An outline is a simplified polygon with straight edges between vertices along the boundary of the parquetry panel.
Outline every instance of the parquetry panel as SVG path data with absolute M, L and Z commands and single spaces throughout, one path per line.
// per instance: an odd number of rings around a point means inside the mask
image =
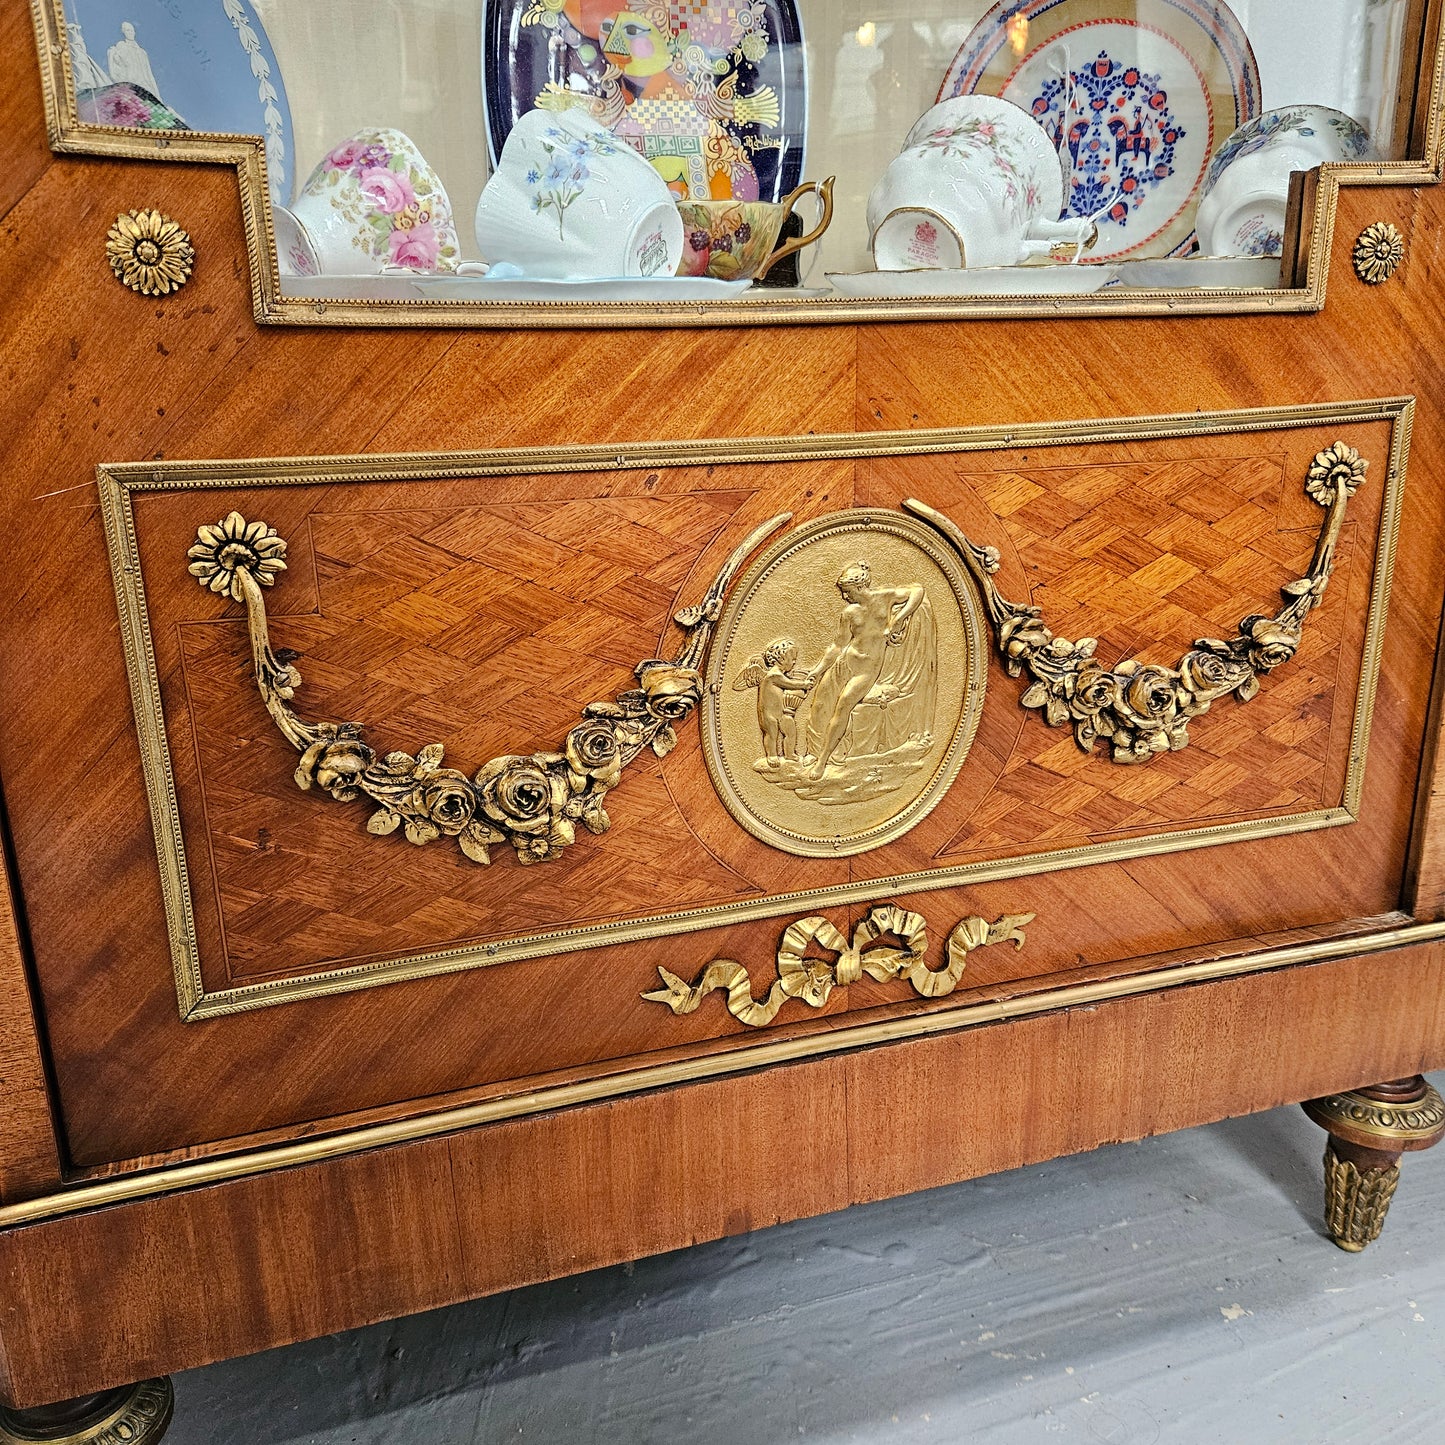
M 961 474 L 999 517 L 1031 578 L 1033 600 L 1057 636 L 1099 638 L 1098 656 L 1107 666 L 1128 656 L 1172 666 L 1197 638 L 1231 636 L 1246 615 L 1277 611 L 1282 585 L 1304 574 L 1312 554 L 1315 530 L 1280 531 L 1287 478 L 1279 457 L 1239 458 Z M 1189 748 L 1135 768 L 1110 764 L 1103 743 L 1093 756 L 1080 752 L 1068 730 L 1047 729 L 1037 714 L 1030 717 L 996 787 L 939 856 L 1066 847 L 1123 833 L 1324 806 L 1324 789 L 1355 531 L 1347 526 L 1325 604 L 1311 616 L 1299 653 L 1246 707 L 1227 697 L 1191 726 Z
M 248 648 L 236 616 L 178 627 L 187 717 L 177 732 L 195 751 L 181 778 L 182 795 L 199 800 L 210 867 L 194 869 L 199 926 L 221 945 L 225 980 L 238 983 L 663 913 L 699 909 L 943 867 L 1339 805 L 1370 579 L 1352 579 L 1359 522 L 1345 527 L 1325 604 L 1310 617 L 1300 649 L 1247 706 L 1227 697 L 1191 725 L 1188 749 L 1124 768 L 1018 706 L 1026 681 L 1007 678 L 995 658 L 975 751 L 938 810 L 898 843 L 851 860 L 787 858 L 741 832 L 708 782 L 693 725 L 665 764 L 647 754 L 630 768 L 609 809 L 613 828 L 604 840 L 585 835 L 556 862 L 523 870 L 504 846 L 483 869 L 446 842 L 419 848 L 365 833 L 366 807 L 296 790 L 294 757 L 247 682 Z M 491 757 L 557 748 L 586 705 L 627 688 L 636 662 L 656 652 L 705 552 L 738 529 L 744 491 L 672 492 L 350 512 L 328 494 L 321 512 L 297 512 L 291 561 L 314 568 L 314 611 L 311 588 L 277 588 L 272 643 L 299 653 L 306 718 L 360 721 L 379 751 L 444 742 L 447 764 L 472 772 Z M 1174 664 L 1198 637 L 1230 637 L 1247 615 L 1277 611 L 1281 586 L 1306 572 L 1321 518 L 1283 454 L 1122 462 L 1099 465 L 968 464 L 940 458 L 933 484 L 971 515 L 975 540 L 1003 546 L 1009 597 L 1034 601 L 1058 636 L 1099 638 L 1099 657 Z M 875 491 L 910 482 L 890 475 Z

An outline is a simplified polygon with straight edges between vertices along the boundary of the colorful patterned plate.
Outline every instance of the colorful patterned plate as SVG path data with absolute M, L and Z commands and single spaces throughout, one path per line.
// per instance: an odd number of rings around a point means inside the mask
M 258 134 L 266 137 L 267 171 L 274 202 L 288 203 L 293 179 L 292 123 L 280 69 L 264 28 L 248 0 L 125 0 L 63 0 L 79 116 L 88 123 L 150 129 L 177 129 L 232 134 Z
M 940 87 L 939 98 L 975 93 L 1001 95 L 1036 116 L 1060 151 L 1068 176 L 1067 215 L 1097 216 L 1101 237 L 1088 259 L 1097 263 L 1126 257 L 1184 255 L 1194 247 L 1194 215 L 1201 183 L 1214 148 L 1261 109 L 1258 69 L 1243 27 L 1220 0 L 1000 0 L 968 35 Z
M 640 0 L 630 9 L 615 0 L 484 0 L 482 70 L 489 145 L 493 167 L 516 119 L 532 109 L 583 105 L 654 164 L 679 198 L 779 201 L 799 184 L 803 171 L 806 118 L 806 87 L 801 29 L 793 0 Z

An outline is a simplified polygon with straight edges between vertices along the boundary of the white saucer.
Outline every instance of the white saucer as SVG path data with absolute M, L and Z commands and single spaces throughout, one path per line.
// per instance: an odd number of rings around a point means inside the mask
M 828 279 L 838 293 L 845 296 L 890 299 L 985 296 L 1066 296 L 1090 294 L 1100 290 L 1118 275 L 1117 265 L 1082 264 L 1078 265 L 1054 265 L 936 270 L 874 271 L 855 273 L 828 273 Z
M 729 281 L 706 277 L 595 278 L 555 279 L 519 277 L 492 279 L 486 276 L 427 275 L 409 278 L 409 283 L 428 299 L 528 302 L 584 301 L 603 302 L 691 302 L 723 299 L 737 295 L 753 283 L 749 280 Z
M 379 300 L 480 301 L 517 303 L 540 302 L 702 302 L 733 298 L 753 284 L 750 280 L 726 281 L 708 277 L 622 278 L 559 280 L 519 277 L 493 280 L 484 275 L 392 274 L 357 276 L 282 277 L 282 293 L 286 298 L 328 301 L 345 300 Z
M 1281 285 L 1281 260 L 1277 257 L 1212 257 L 1144 259 L 1119 263 L 1116 267 L 1119 287 L 1134 289 L 1279 289 Z

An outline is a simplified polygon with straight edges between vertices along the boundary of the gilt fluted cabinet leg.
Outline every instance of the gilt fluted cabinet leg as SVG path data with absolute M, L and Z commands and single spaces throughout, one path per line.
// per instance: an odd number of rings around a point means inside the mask
M 1419 1075 L 1308 1101 L 1302 1106 L 1309 1117 L 1329 1132 L 1325 1155 L 1325 1222 L 1330 1236 L 1343 1251 L 1359 1252 L 1379 1237 L 1400 1178 L 1401 1154 L 1431 1148 L 1445 1136 L 1445 1102 L 1438 1091 Z

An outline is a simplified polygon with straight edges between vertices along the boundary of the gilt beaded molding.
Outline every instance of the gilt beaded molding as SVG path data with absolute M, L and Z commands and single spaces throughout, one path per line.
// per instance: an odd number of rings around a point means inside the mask
M 360 298 L 334 279 L 315 296 L 283 291 L 267 176 L 266 137 L 182 132 L 157 133 L 86 123 L 78 115 L 63 0 L 30 0 L 49 141 L 56 153 L 233 165 L 237 174 L 254 318 L 258 324 L 352 326 L 585 328 L 867 323 L 888 320 L 1200 315 L 1226 313 L 1310 313 L 1324 308 L 1341 186 L 1409 186 L 1439 183 L 1445 154 L 1445 34 L 1422 60 L 1414 103 L 1421 120 L 1414 155 L 1404 160 L 1327 164 L 1318 171 L 1319 184 L 1303 214 L 1297 246 L 1284 260 L 1297 283 L 1279 288 L 1108 290 L 1082 297 L 921 298 L 910 302 L 856 300 L 842 296 L 779 297 L 762 293 L 701 306 L 694 303 L 524 303 Z

